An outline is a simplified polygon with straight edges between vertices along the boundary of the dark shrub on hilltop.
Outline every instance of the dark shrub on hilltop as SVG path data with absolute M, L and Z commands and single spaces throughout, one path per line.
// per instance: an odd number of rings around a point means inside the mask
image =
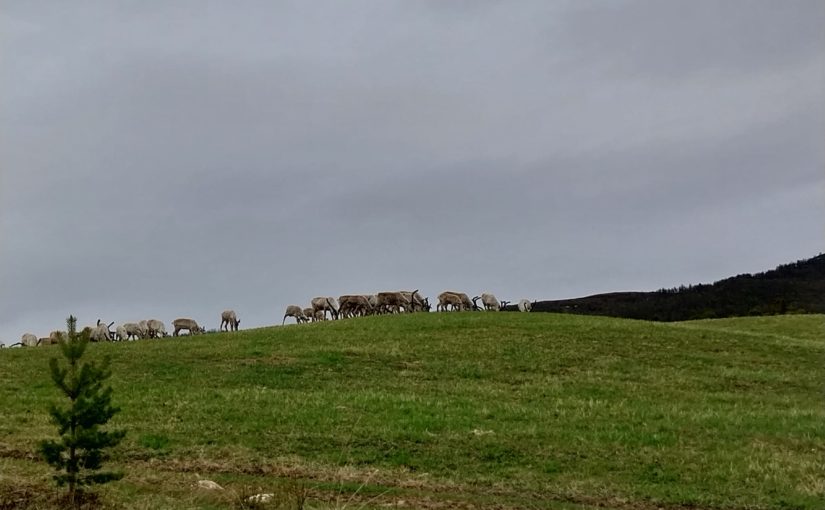
M 825 253 L 815 257 L 780 266 L 772 270 L 755 274 L 743 274 L 708 284 L 691 285 L 649 292 L 621 292 L 595 295 L 581 298 L 538 302 L 533 306 L 533 311 L 585 314 L 660 321 L 676 321 L 737 316 L 772 315 L 790 313 L 825 313 Z

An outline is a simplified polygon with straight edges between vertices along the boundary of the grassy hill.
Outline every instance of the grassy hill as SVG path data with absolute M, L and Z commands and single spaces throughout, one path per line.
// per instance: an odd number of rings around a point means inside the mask
M 740 316 L 755 316 L 791 313 L 825 313 L 825 253 L 815 257 L 780 266 L 775 269 L 755 274 L 742 274 L 709 284 L 692 285 L 652 292 L 617 292 L 570 299 L 537 302 L 533 307 L 533 311 L 585 314 L 660 321 L 677 321 Z M 513 305 L 507 310 L 516 310 Z
M 113 356 L 115 402 L 123 410 L 113 421 L 130 431 L 112 459 L 128 473 L 124 479 L 101 489 L 103 505 L 113 508 L 241 508 L 242 495 L 270 491 L 283 500 L 305 494 L 305 508 L 544 508 L 781 508 L 820 509 L 825 495 L 824 316 L 796 315 L 673 323 L 659 323 L 564 314 L 431 313 L 257 329 L 228 334 L 89 346 L 88 357 Z M 49 508 L 50 472 L 32 453 L 37 442 L 54 434 L 45 410 L 58 396 L 48 379 L 47 360 L 59 353 L 52 347 L 0 350 L 0 508 L 13 508 L 13 501 Z M 199 476 L 219 482 L 227 490 L 213 493 L 192 486 Z

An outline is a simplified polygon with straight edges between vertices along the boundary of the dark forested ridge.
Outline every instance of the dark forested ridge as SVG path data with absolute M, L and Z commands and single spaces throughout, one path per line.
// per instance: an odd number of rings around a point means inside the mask
M 594 295 L 582 298 L 535 302 L 532 311 L 574 313 L 660 321 L 671 321 L 756 315 L 771 315 L 789 313 L 825 313 L 825 253 L 815 257 L 780 266 L 772 270 L 755 274 L 742 274 L 709 284 L 692 285 L 649 292 L 620 292 Z

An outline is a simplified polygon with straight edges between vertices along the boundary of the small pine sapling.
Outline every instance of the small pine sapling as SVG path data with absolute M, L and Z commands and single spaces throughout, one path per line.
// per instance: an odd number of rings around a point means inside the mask
M 76 332 L 76 317 L 70 316 L 67 320 L 68 335 L 62 335 L 58 343 L 68 365 L 61 366 L 55 357 L 50 360 L 51 379 L 68 401 L 67 406 L 52 405 L 49 411 L 53 422 L 58 428 L 59 439 L 41 441 L 39 451 L 45 460 L 58 472 L 54 477 L 59 486 L 68 485 L 68 498 L 73 504 L 76 500 L 76 496 L 83 486 L 104 483 L 122 478 L 124 473 L 100 471 L 103 463 L 108 457 L 104 450 L 118 444 L 126 434 L 124 430 L 105 431 L 100 429 L 120 409 L 111 405 L 112 388 L 103 384 L 111 375 L 108 356 L 99 364 L 92 362 L 81 362 L 81 358 L 89 342 L 89 332 Z

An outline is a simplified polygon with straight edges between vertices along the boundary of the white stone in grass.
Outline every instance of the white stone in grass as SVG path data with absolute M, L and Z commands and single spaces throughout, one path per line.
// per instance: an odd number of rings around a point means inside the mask
M 209 490 L 224 490 L 221 486 L 215 482 L 210 480 L 198 480 L 197 485 L 201 488 Z
M 260 493 L 262 494 L 257 494 L 247 497 L 247 501 L 251 503 L 267 503 L 271 501 L 274 497 L 274 493 Z

